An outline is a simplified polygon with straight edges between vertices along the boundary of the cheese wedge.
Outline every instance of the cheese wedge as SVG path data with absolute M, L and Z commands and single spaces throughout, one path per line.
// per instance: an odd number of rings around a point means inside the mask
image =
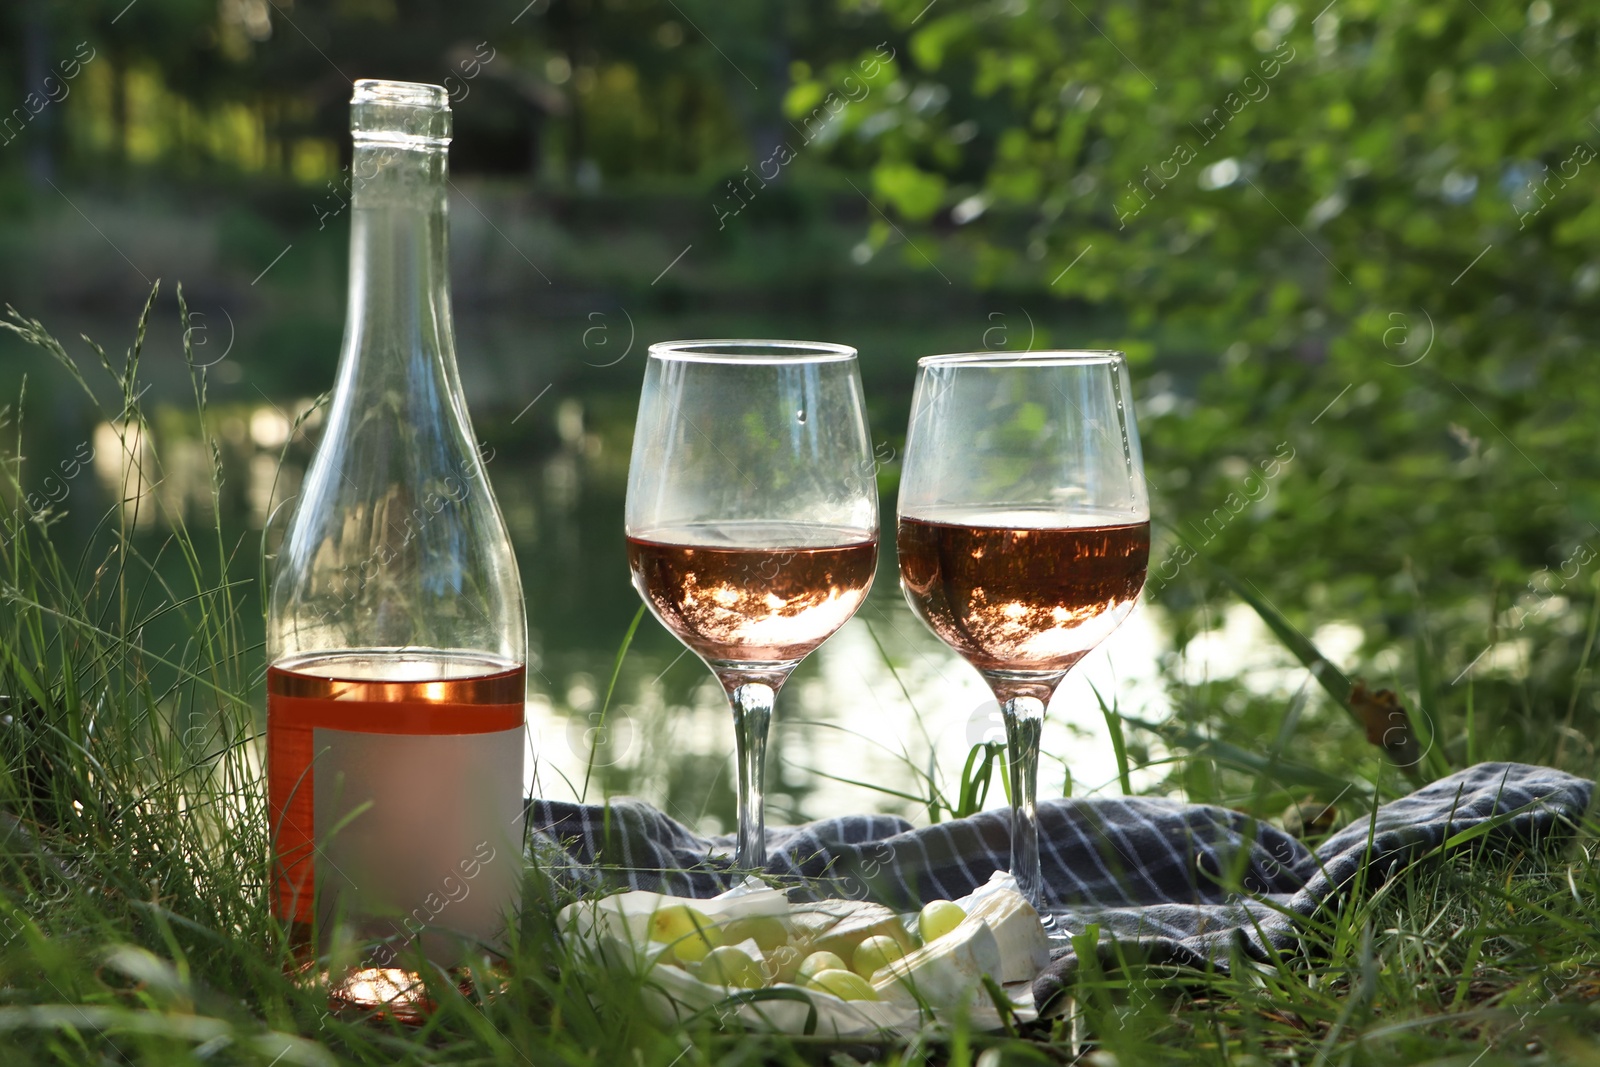
M 985 975 L 998 976 L 1001 972 L 1002 960 L 1000 947 L 995 935 L 986 922 L 969 916 L 952 931 L 879 970 L 873 975 L 873 986 L 882 994 L 903 990 L 935 1009 L 952 1010 L 968 1006 L 985 995 L 982 984 Z
M 831 951 L 847 961 L 862 941 L 871 936 L 889 936 L 908 952 L 915 946 L 898 915 L 886 907 L 874 903 L 846 900 L 828 900 L 794 906 L 789 917 L 795 942 L 803 946 L 806 952 Z
M 982 895 L 969 912 L 968 919 L 982 920 L 993 932 L 999 948 L 1000 964 L 994 975 L 1001 983 L 1032 981 L 1050 962 L 1050 946 L 1038 913 L 1022 895 L 1009 889 L 994 889 Z

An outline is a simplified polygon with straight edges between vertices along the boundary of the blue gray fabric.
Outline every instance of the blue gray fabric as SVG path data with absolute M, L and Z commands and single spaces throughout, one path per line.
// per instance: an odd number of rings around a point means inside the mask
M 1311 850 L 1290 834 L 1229 809 L 1150 798 L 1122 797 L 1052 800 L 1039 805 L 1041 856 L 1049 908 L 1073 931 L 1098 925 L 1104 951 L 1112 940 L 1146 960 L 1224 966 L 1236 946 L 1255 958 L 1295 945 L 1296 921 L 1360 879 L 1369 892 L 1404 865 L 1434 852 L 1455 835 L 1487 824 L 1493 839 L 1537 843 L 1580 818 L 1590 804 L 1592 783 L 1549 768 L 1489 762 L 1443 778 L 1350 824 Z M 836 896 L 878 900 L 902 910 L 967 894 L 1009 861 L 1009 812 L 999 809 L 920 829 L 895 816 L 851 816 L 767 831 L 767 875 L 789 885 L 794 900 Z M 695 897 L 713 896 L 731 885 L 733 838 L 701 836 L 638 800 L 618 799 L 603 807 L 530 800 L 531 859 L 565 886 L 584 894 L 642 889 Z M 1061 952 L 1035 984 L 1036 1003 L 1047 1007 L 1077 963 L 1070 949 Z

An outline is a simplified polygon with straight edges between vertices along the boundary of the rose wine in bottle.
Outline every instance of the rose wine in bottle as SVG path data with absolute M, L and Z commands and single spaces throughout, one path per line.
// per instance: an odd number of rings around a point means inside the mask
M 456 366 L 447 271 L 446 166 L 451 123 L 446 90 L 437 86 L 361 79 L 352 98 L 351 241 L 347 319 L 337 377 L 322 437 L 279 554 L 268 612 L 267 753 L 273 908 L 295 942 L 325 952 L 338 947 L 360 962 L 352 975 L 333 976 L 332 989 L 402 988 L 420 953 L 442 967 L 458 966 L 501 941 L 520 886 L 526 635 L 522 590 L 513 554 L 469 421 Z

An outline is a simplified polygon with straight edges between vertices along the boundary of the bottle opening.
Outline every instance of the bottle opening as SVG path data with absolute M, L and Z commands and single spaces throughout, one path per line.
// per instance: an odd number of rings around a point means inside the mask
M 451 138 L 452 122 L 448 91 L 440 85 L 371 79 L 357 79 L 351 101 L 351 132 L 356 143 L 388 143 L 404 147 L 430 148 L 447 146 Z

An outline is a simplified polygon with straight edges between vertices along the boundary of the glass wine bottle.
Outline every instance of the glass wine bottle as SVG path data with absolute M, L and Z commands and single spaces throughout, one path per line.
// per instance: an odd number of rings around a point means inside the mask
M 352 96 L 351 237 L 347 318 L 338 372 L 324 432 L 278 556 L 268 613 L 267 753 L 274 912 L 301 945 L 353 946 L 361 969 L 404 969 L 417 948 L 442 967 L 464 964 L 473 945 L 495 945 L 504 934 L 520 880 L 526 625 L 518 568 L 470 426 L 456 364 L 447 271 L 446 175 L 451 122 L 446 89 L 429 85 L 361 79 Z

